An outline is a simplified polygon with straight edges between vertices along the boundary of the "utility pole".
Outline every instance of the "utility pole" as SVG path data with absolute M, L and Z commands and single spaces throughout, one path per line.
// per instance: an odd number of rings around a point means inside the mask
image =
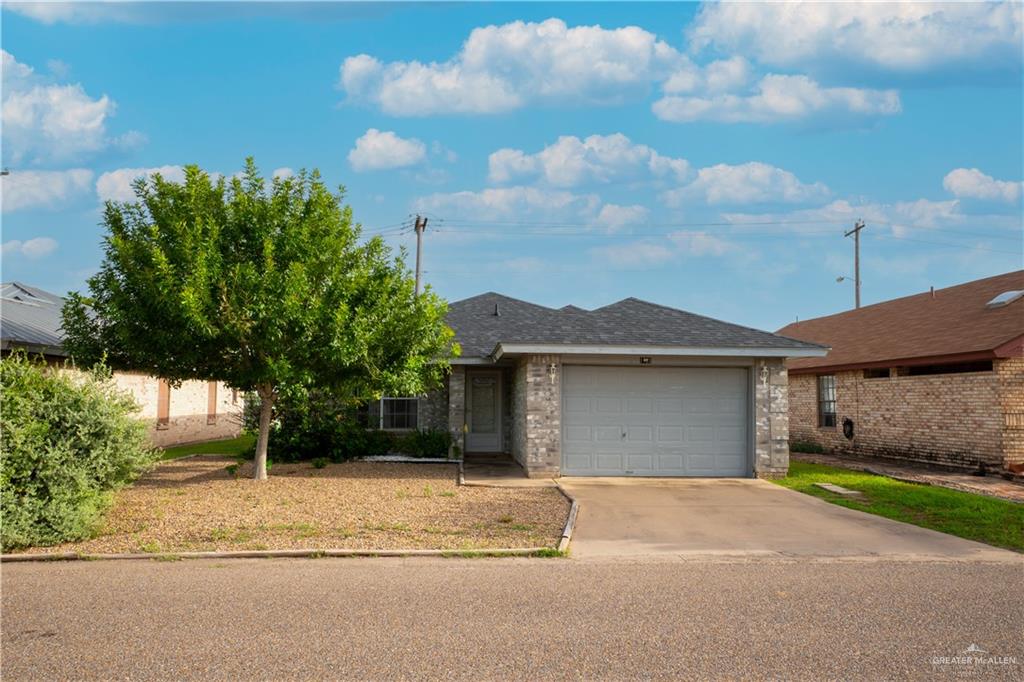
M 427 225 L 427 218 L 416 215 L 414 227 L 417 236 L 416 249 L 415 291 L 415 295 L 418 297 L 420 293 L 421 272 L 422 237 Z
M 863 220 L 858 219 L 852 229 L 844 234 L 845 238 L 854 235 L 855 249 L 854 276 L 855 294 L 855 308 L 859 310 L 861 301 L 861 281 L 859 264 L 860 248 L 860 232 L 865 226 Z

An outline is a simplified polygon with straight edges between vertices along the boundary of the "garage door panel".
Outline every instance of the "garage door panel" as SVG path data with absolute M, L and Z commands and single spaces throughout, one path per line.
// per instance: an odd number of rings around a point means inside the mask
M 592 432 L 590 427 L 585 425 L 572 425 L 566 427 L 564 433 L 564 440 L 568 443 L 582 442 L 587 443 L 592 442 Z
M 634 442 L 653 443 L 653 428 L 650 426 L 626 426 L 626 440 L 629 442 Z
M 593 429 L 594 437 L 594 441 L 601 442 L 612 442 L 617 443 L 622 440 L 621 435 L 622 431 L 620 426 L 599 426 Z
M 659 426 L 658 428 L 657 435 L 659 444 L 675 444 L 682 443 L 683 439 L 683 426 Z
M 642 472 L 655 472 L 654 462 L 655 458 L 653 454 L 629 454 L 625 456 L 626 470 L 638 474 Z
M 594 367 L 566 365 L 563 378 L 563 475 L 744 476 L 749 474 L 747 369 L 743 368 L 654 368 Z

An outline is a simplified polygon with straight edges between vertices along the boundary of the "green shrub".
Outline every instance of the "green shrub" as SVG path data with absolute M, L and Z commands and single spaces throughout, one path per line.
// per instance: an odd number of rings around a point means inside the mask
M 824 448 L 816 443 L 801 441 L 792 441 L 790 444 L 790 451 L 793 452 L 800 453 L 821 454 L 825 452 Z
M 110 380 L 109 372 L 99 369 L 88 372 L 62 371 L 28 359 L 22 352 L 0 359 L 0 431 L 3 439 L 0 448 L 0 545 L 5 550 L 29 546 L 45 546 L 89 537 L 110 500 L 110 492 L 134 479 L 141 470 L 156 459 L 158 452 L 148 444 L 146 424 L 136 418 L 138 408 L 131 396 L 118 390 Z
M 338 463 L 359 457 L 385 455 L 394 447 L 394 440 L 388 432 L 368 430 L 359 422 L 356 407 L 353 403 L 315 392 L 306 393 L 297 391 L 293 394 L 284 394 L 276 402 L 268 445 L 268 454 L 277 461 L 285 462 L 308 461 L 323 458 Z M 254 444 L 250 451 L 250 459 L 255 451 Z
M 409 433 L 398 438 L 395 444 L 395 448 L 399 453 L 420 457 L 440 458 L 447 457 L 452 441 L 450 433 L 442 430 L 423 430 Z
M 326 467 L 329 462 L 328 458 L 322 457 L 317 457 L 312 460 L 312 466 L 317 469 L 322 469 Z

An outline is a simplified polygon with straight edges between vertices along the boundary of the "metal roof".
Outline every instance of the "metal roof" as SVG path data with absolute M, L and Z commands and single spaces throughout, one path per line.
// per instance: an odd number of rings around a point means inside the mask
M 488 357 L 499 344 L 525 344 L 579 346 L 636 346 L 724 349 L 822 350 L 823 346 L 721 321 L 630 297 L 592 311 L 569 305 L 557 310 L 491 292 L 450 303 L 447 322 L 453 330 L 466 358 Z
M 0 283 L 0 346 L 4 349 L 19 347 L 52 355 L 66 355 L 61 346 L 63 341 L 61 311 L 64 301 L 62 297 L 18 282 Z

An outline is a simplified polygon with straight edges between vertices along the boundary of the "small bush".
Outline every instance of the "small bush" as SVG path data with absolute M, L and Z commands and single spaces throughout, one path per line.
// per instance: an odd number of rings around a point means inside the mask
M 0 449 L 0 511 L 3 521 L 0 531 L 0 545 L 5 550 L 29 546 L 43 546 L 81 539 L 90 535 L 110 501 L 110 492 L 134 479 L 142 469 L 157 459 L 158 452 L 148 444 L 146 424 L 137 419 L 138 408 L 131 396 L 118 390 L 110 380 L 110 372 L 98 368 L 90 372 L 61 371 L 27 358 L 22 352 L 0 359 L 0 429 L 3 439 Z
M 328 458 L 322 457 L 317 457 L 312 460 L 312 466 L 317 469 L 322 469 L 326 467 L 329 462 Z
M 825 452 L 824 448 L 816 443 L 801 441 L 792 441 L 790 444 L 790 451 L 800 453 L 821 454 Z
M 447 457 L 452 441 L 450 433 L 442 430 L 423 430 L 409 433 L 397 439 L 395 449 L 403 454 L 419 457 L 441 458 Z

